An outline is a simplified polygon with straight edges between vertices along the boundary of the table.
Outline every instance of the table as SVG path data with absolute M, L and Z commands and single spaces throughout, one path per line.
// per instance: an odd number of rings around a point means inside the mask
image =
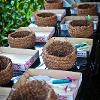
M 90 55 L 87 59 L 77 59 L 78 62 L 80 62 L 76 64 L 82 64 L 79 66 L 81 66 L 79 70 L 76 66 L 71 69 L 68 70 L 75 71 L 79 71 L 83 73 L 83 80 L 81 86 L 79 90 L 79 92 L 77 96 L 76 100 L 100 100 L 100 88 L 99 84 L 100 82 L 100 78 L 96 78 L 97 76 L 95 78 L 96 73 L 98 76 L 99 77 L 100 76 L 98 72 L 100 72 L 98 67 L 100 64 L 99 60 L 98 62 L 97 60 L 100 54 L 100 52 L 97 58 L 96 55 L 95 51 L 98 51 L 99 53 L 100 47 L 99 49 L 100 45 L 100 34 L 98 34 L 100 31 L 100 21 L 98 24 L 98 28 L 95 34 L 92 38 L 94 39 L 93 43 L 93 47 L 92 51 Z M 38 69 L 42 67 L 43 68 L 45 67 L 42 61 L 41 52 L 42 49 L 45 44 L 45 43 L 42 44 L 38 43 L 34 46 L 36 47 L 32 49 L 35 49 L 40 50 L 40 58 L 38 58 L 36 62 L 30 67 L 33 68 L 38 68 Z M 18 71 L 20 72 L 15 72 L 14 75 L 13 80 L 11 81 L 6 85 L 4 86 L 7 87 L 11 87 L 14 83 L 15 82 L 17 81 L 15 80 L 19 78 L 14 76 L 19 76 L 23 74 L 25 72 Z M 64 37 L 69 36 L 67 31 L 62 31 L 60 36 L 62 36 L 60 37 L 66 36 Z

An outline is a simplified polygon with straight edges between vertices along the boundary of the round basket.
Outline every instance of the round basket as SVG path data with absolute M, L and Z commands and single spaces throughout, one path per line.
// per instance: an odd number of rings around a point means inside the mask
M 78 14 L 79 16 L 83 15 L 84 16 L 90 15 L 94 16 L 97 15 L 97 8 L 95 4 L 81 4 L 77 6 Z
M 70 68 L 75 64 L 76 58 L 76 53 L 74 47 L 71 45 L 72 44 L 67 41 L 63 41 L 53 40 L 52 41 L 47 43 L 44 47 L 43 50 L 43 55 L 42 53 L 43 60 L 47 68 L 52 69 L 57 69 L 66 70 Z
M 11 59 L 8 58 L 4 56 L 0 56 L 0 86 L 2 86 L 8 83 L 11 79 L 13 75 L 13 65 Z
M 45 4 L 45 9 L 63 9 L 63 0 L 47 0 Z
M 35 80 L 33 81 L 28 82 L 21 86 L 17 87 L 13 93 L 9 96 L 8 100 L 57 100 L 57 97 L 54 91 L 46 82 L 42 81 Z
M 21 48 L 32 48 L 34 46 L 35 42 L 35 34 L 31 33 L 33 32 L 27 31 L 16 31 L 18 32 L 14 32 L 8 35 L 8 42 L 10 46 L 10 47 Z
M 39 12 L 41 13 L 36 13 L 35 16 L 35 20 L 37 25 L 40 26 L 56 26 L 57 22 L 57 16 L 56 15 L 52 13 L 48 13 L 44 12 L 43 13 Z
M 71 35 L 73 37 L 85 38 L 90 37 L 93 33 L 93 22 L 91 22 L 84 20 L 74 20 L 70 22 L 68 29 L 68 31 Z

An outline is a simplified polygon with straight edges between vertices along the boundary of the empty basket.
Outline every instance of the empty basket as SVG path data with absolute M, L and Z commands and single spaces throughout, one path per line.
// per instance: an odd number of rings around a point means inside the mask
M 94 16 L 97 15 L 97 8 L 95 4 L 81 4 L 77 6 L 78 14 L 79 16 L 82 15 L 84 16 L 91 15 L 93 16 L 94 14 Z
M 10 46 L 10 47 L 21 48 L 32 48 L 34 46 L 35 42 L 35 33 L 33 34 L 32 32 L 28 31 L 16 31 L 18 32 L 14 32 L 10 34 L 9 34 L 8 38 L 8 42 Z
M 47 0 L 45 4 L 45 9 L 63 9 L 63 0 Z
M 71 44 L 70 42 L 66 41 L 59 41 L 54 39 L 50 39 L 52 40 L 49 40 L 47 44 L 45 45 L 43 49 L 43 53 L 42 56 L 45 64 L 47 68 L 52 69 L 56 69 L 67 70 L 72 67 L 75 63 L 76 59 L 76 53 L 74 48 Z
M 85 38 L 90 37 L 93 33 L 93 22 L 88 21 L 84 20 L 74 20 L 69 23 L 68 31 L 72 37 L 76 37 Z
M 13 65 L 11 59 L 8 58 L 4 56 L 0 56 L 0 86 L 7 84 L 11 79 L 13 75 Z
M 57 22 L 57 16 L 53 13 L 39 12 L 41 13 L 36 13 L 35 16 L 35 20 L 37 25 L 40 26 L 56 26 Z

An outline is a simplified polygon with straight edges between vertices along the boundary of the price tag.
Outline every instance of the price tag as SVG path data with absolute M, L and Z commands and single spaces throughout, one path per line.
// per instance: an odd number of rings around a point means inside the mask
M 87 51 L 77 51 L 77 57 L 82 57 L 86 58 L 87 56 Z

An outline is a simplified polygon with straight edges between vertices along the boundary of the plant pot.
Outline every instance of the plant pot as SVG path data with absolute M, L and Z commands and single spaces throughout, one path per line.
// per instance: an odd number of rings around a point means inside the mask
M 36 13 L 35 16 L 35 20 L 37 25 L 40 26 L 56 26 L 57 22 L 57 16 L 55 14 L 51 13 L 47 13 L 43 12 L 44 13 L 39 12 L 41 13 Z
M 43 51 L 43 55 L 42 56 L 45 64 L 47 68 L 52 69 L 69 70 L 67 69 L 69 69 L 75 64 L 76 58 L 76 53 L 74 52 L 76 52 L 74 48 L 71 44 L 70 42 L 66 41 L 62 42 L 64 41 L 53 40 L 49 40 L 51 41 L 47 41 L 49 42 L 44 46 Z
M 19 100 L 17 99 L 22 100 L 57 100 L 57 97 L 54 91 L 47 83 L 43 81 L 33 80 L 34 81 L 30 81 L 16 88 L 15 91 L 12 92 L 8 99 L 9 100 Z
M 13 65 L 11 59 L 8 58 L 4 56 L 0 56 L 0 86 L 2 86 L 8 83 L 11 79 L 13 75 Z
M 45 4 L 45 9 L 63 9 L 63 0 L 47 0 Z
M 91 36 L 93 33 L 93 22 L 91 22 L 84 20 L 74 20 L 69 23 L 68 31 L 71 35 L 73 37 L 83 38 L 87 38 Z
M 35 33 L 33 34 L 32 32 L 28 31 L 16 31 L 18 32 L 14 32 L 8 35 L 8 42 L 10 46 L 10 47 L 19 48 L 32 48 L 34 46 L 35 42 Z
M 78 15 L 81 16 L 83 15 L 84 16 L 90 15 L 93 16 L 97 15 L 97 8 L 95 4 L 80 4 L 80 6 L 79 4 L 77 8 L 78 12 Z

